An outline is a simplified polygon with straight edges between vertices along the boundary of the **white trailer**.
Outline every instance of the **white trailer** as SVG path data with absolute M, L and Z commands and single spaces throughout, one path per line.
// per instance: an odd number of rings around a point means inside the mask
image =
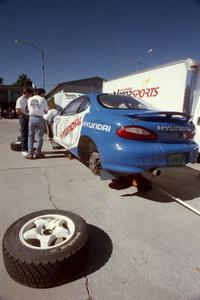
M 112 93 L 128 95 L 139 98 L 152 105 L 159 110 L 174 111 L 186 112 L 194 116 L 193 120 L 196 126 L 196 135 L 195 139 L 200 147 L 200 63 L 189 58 L 184 60 L 178 61 L 168 64 L 162 65 L 157 67 L 132 74 L 103 82 L 103 87 L 102 91 L 105 93 Z

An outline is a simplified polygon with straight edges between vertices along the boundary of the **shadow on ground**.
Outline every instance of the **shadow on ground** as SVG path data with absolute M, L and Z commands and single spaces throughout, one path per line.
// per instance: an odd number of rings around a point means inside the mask
M 39 159 L 48 159 L 57 158 L 61 158 L 65 157 L 71 160 L 75 158 L 70 152 L 66 150 L 57 151 L 53 150 L 55 151 L 43 151 L 43 155 L 44 153 L 45 157 Z
M 86 280 L 86 284 L 88 284 L 87 281 L 88 281 L 87 276 L 95 272 L 100 269 L 107 263 L 110 258 L 112 254 L 113 247 L 111 239 L 106 232 L 99 228 L 93 225 L 88 225 L 89 227 L 89 238 L 88 251 L 87 258 L 84 264 L 80 265 L 79 261 L 73 262 L 77 265 L 78 265 L 80 272 L 75 269 L 70 270 L 66 270 L 63 272 L 56 285 L 57 286 L 63 285 L 77 280 L 83 278 L 87 279 Z
M 88 259 L 86 263 L 85 268 L 86 275 L 88 275 L 95 272 L 101 268 L 107 263 L 110 258 L 112 254 L 113 248 L 112 240 L 111 239 L 107 233 L 101 229 L 93 225 L 89 225 L 89 230 L 90 234 L 89 239 L 89 252 Z
M 63 151 L 43 151 L 43 154 L 46 156 L 38 159 L 47 159 L 60 158 L 67 157 L 67 151 L 65 150 L 61 150 Z
M 44 151 L 43 153 L 46 155 L 53 155 L 51 154 L 56 155 L 56 154 L 59 155 L 59 154 L 62 155 L 60 154 L 66 155 L 67 153 L 67 151 L 66 150 L 63 150 L 59 151 Z
M 175 201 L 171 197 L 164 193 L 165 192 L 173 196 L 182 200 L 191 200 L 200 197 L 200 180 L 199 171 L 189 168 L 185 167 L 185 168 L 172 169 L 168 169 L 164 170 L 160 177 L 155 178 L 151 178 L 147 173 L 145 176 L 146 178 L 152 181 L 152 189 L 148 191 L 141 191 L 143 192 L 138 191 L 131 193 L 125 193 L 121 194 L 121 197 L 131 197 L 136 196 L 154 201 L 163 202 L 162 203 Z M 110 188 L 118 190 L 124 190 L 131 187 L 130 182 L 123 178 L 119 178 L 121 179 L 112 181 L 109 185 Z

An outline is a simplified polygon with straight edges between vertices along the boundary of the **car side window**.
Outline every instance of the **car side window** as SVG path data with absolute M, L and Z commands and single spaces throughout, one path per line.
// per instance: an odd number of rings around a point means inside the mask
M 84 111 L 89 107 L 90 101 L 89 97 L 85 96 L 84 95 L 83 100 L 78 110 L 78 114 L 79 113 Z
M 66 106 L 62 112 L 63 117 L 64 116 L 71 115 L 82 112 L 83 111 L 88 107 L 89 103 L 89 98 L 85 96 L 80 96 L 82 97 L 77 98 L 72 101 Z

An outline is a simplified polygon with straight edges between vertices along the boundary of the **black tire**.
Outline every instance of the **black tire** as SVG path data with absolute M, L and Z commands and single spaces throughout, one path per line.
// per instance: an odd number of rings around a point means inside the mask
M 89 167 L 93 174 L 98 175 L 99 175 L 102 168 L 101 165 L 100 156 L 98 152 L 96 151 L 94 152 L 92 152 L 89 159 Z
M 18 136 L 17 141 L 21 142 L 21 136 Z M 38 141 L 34 140 L 34 143 Z
M 58 144 L 52 139 L 51 141 L 52 147 L 54 150 L 57 149 L 63 149 L 63 147 L 62 146 Z
M 88 234 L 88 228 L 86 222 L 79 216 L 71 212 L 60 210 L 53 210 L 45 210 L 32 213 L 21 218 L 12 224 L 7 230 L 4 236 L 2 244 L 3 252 L 3 256 L 5 267 L 9 275 L 18 283 L 31 287 L 40 288 L 46 288 L 60 285 L 64 277 L 66 278 L 81 269 L 87 256 Z M 24 233 L 20 235 L 22 230 L 26 231 L 24 226 L 31 226 L 29 225 L 24 225 L 28 222 L 32 222 L 32 219 L 42 216 L 44 220 L 44 215 L 57 215 L 71 219 L 71 220 L 75 227 L 71 237 L 66 241 L 62 241 L 62 244 L 50 246 L 46 249 L 41 249 L 40 246 L 33 243 L 34 240 L 26 239 L 32 244 L 27 246 L 23 241 L 22 237 Z M 44 225 L 40 226 L 40 230 L 44 231 L 38 235 L 49 235 L 51 233 L 45 233 Z M 67 229 L 70 224 L 68 220 L 64 228 L 64 223 L 62 223 L 63 228 Z M 32 226 L 27 231 L 34 228 Z
M 16 151 L 22 151 L 21 146 L 21 142 L 19 141 L 15 142 L 12 142 L 10 145 L 11 150 Z

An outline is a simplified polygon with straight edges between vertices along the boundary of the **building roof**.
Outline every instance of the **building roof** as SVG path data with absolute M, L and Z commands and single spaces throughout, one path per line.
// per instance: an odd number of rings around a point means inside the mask
M 52 94 L 59 89 L 61 89 L 64 87 L 62 86 L 74 85 L 79 86 L 77 85 L 82 86 L 89 86 L 94 82 L 100 81 L 102 82 L 106 80 L 100 77 L 96 76 L 94 77 L 83 78 L 81 79 L 75 80 L 64 82 L 62 82 L 58 84 L 51 90 L 47 93 L 47 97 Z
M 8 85 L 0 84 L 0 90 L 20 90 L 20 91 L 24 89 L 25 88 L 17 85 Z

